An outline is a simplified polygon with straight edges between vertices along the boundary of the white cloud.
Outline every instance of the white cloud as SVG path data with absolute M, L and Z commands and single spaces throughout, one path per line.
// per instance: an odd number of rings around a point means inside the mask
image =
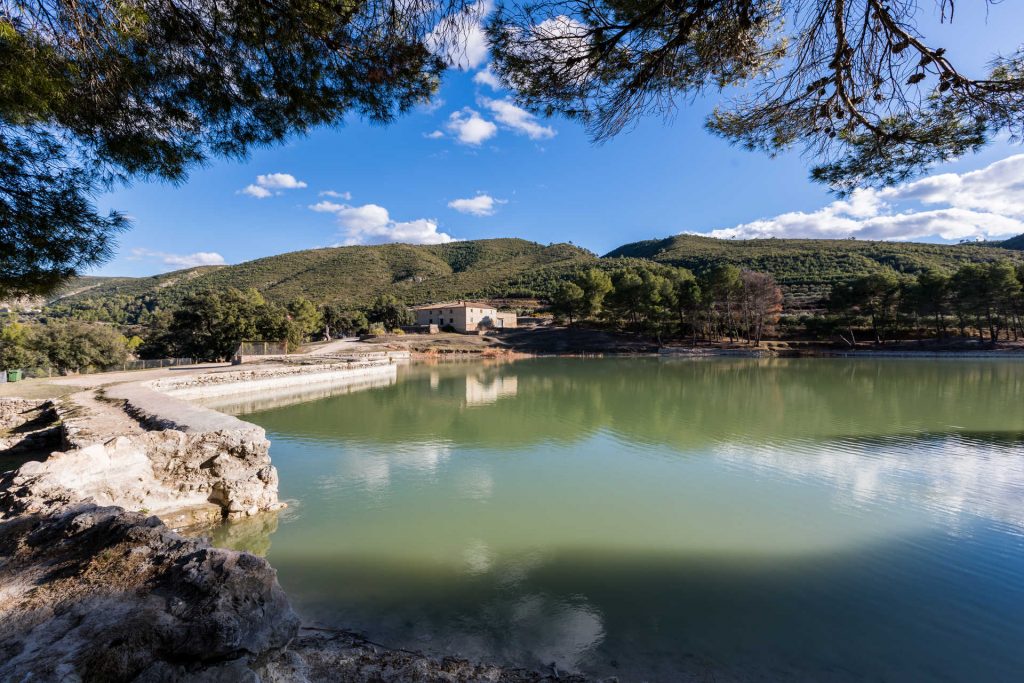
M 439 139 L 444 137 L 444 133 L 440 130 L 435 130 L 429 133 L 425 133 L 424 136 L 429 139 Z
M 1009 157 L 978 170 L 962 174 L 946 173 L 925 178 L 896 189 L 900 197 L 919 201 L 925 204 L 948 204 L 962 209 L 977 210 L 1024 218 L 1024 154 Z M 891 194 L 894 190 L 882 191 Z
M 477 72 L 473 77 L 474 83 L 487 86 L 494 90 L 499 90 L 503 88 L 501 81 L 499 80 L 497 76 L 492 70 L 489 63 L 484 69 Z
M 496 199 L 486 194 L 479 194 L 471 198 L 462 198 L 453 200 L 448 203 L 448 207 L 462 213 L 478 216 L 489 216 L 494 214 L 497 205 L 506 203 L 506 200 Z
M 446 103 L 445 99 L 438 97 L 434 97 L 418 105 L 420 110 L 426 113 L 432 113 L 443 107 Z
M 264 188 L 254 184 L 250 184 L 238 192 L 260 199 L 272 196 L 272 192 Z
M 508 99 L 498 100 L 483 98 L 480 103 L 493 112 L 498 122 L 517 132 L 525 134 L 532 140 L 553 138 L 557 133 L 552 127 L 540 125 L 533 114 L 516 105 Z
M 317 212 L 328 212 L 333 213 L 347 207 L 345 205 L 325 200 L 309 206 L 310 209 Z
M 410 221 L 396 221 L 391 218 L 387 209 L 375 204 L 367 204 L 360 206 L 353 206 L 325 201 L 309 206 L 312 211 L 333 213 L 337 217 L 338 223 L 342 230 L 343 244 L 348 245 L 399 242 L 414 244 L 436 244 L 454 241 L 453 237 L 446 233 L 440 232 L 436 221 L 431 219 L 418 219 Z
M 488 59 L 488 52 L 489 48 L 485 32 L 481 24 L 477 21 L 466 33 L 463 52 L 464 56 L 464 61 L 466 68 L 476 68 Z
M 461 17 L 444 18 L 431 32 L 426 38 L 426 42 L 433 52 L 443 57 L 450 66 L 461 69 L 475 69 L 487 60 L 489 48 L 485 31 L 483 27 L 483 21 L 493 8 L 493 3 L 488 0 L 482 0 L 464 9 Z
M 158 259 L 165 265 L 178 268 L 189 268 L 198 266 L 221 265 L 226 264 L 223 256 L 216 252 L 197 252 L 190 254 L 176 254 L 140 248 L 134 248 L 129 259 L 134 260 L 153 258 Z
M 878 239 L 899 241 L 930 238 L 951 241 L 982 239 L 1001 239 L 1024 232 L 1024 155 L 1014 155 L 978 170 L 961 174 L 948 173 L 933 176 L 902 185 L 878 190 L 870 188 L 856 190 L 848 199 L 834 202 L 814 212 L 791 212 L 729 228 L 713 230 L 708 235 L 721 238 L 785 238 L 798 237 Z
M 168 254 L 164 256 L 163 262 L 168 265 L 178 266 L 183 268 L 199 266 L 218 265 L 226 264 L 223 256 L 216 252 L 196 252 L 191 254 L 181 255 Z
M 478 112 L 467 107 L 460 111 L 453 112 L 449 118 L 448 129 L 461 143 L 474 146 L 478 145 L 497 134 L 497 126 L 492 122 L 482 118 Z
M 293 175 L 285 173 L 272 173 L 272 174 L 257 175 L 257 185 L 267 189 L 299 189 L 308 187 L 305 182 L 297 180 Z
M 348 201 L 352 199 L 352 196 L 350 192 L 338 192 L 331 190 L 326 190 L 318 193 L 318 196 L 335 198 L 342 199 Z
M 275 194 L 281 194 L 282 190 L 307 188 L 307 183 L 296 179 L 293 175 L 285 173 L 258 174 L 255 184 L 251 184 L 237 192 L 259 199 L 267 198 Z

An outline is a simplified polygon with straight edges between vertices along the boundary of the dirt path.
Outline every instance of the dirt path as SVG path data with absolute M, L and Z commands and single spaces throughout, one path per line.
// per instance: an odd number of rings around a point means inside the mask
M 111 435 L 121 435 L 126 436 L 141 435 L 145 430 L 123 410 L 121 406 L 101 399 L 96 389 L 88 389 L 71 395 L 62 400 L 72 402 L 77 415 L 84 419 L 73 420 L 77 425 L 88 425 L 76 434 L 78 440 L 92 438 L 99 442 L 109 439 Z
M 17 382 L 0 383 L 0 398 L 12 397 L 38 399 L 57 398 L 70 395 L 85 389 L 94 389 L 130 381 L 144 381 L 186 374 L 204 374 L 209 372 L 228 371 L 234 367 L 226 363 L 206 363 L 202 364 L 143 370 L 61 376 L 46 378 L 28 379 Z
M 311 345 L 302 353 L 295 355 L 308 356 L 340 355 L 370 351 L 376 351 L 380 349 L 374 345 L 361 341 L 357 338 L 344 338 Z

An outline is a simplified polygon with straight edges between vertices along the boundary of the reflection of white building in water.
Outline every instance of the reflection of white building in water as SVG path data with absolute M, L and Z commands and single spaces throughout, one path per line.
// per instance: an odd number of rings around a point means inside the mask
M 511 397 L 517 395 L 518 389 L 517 376 L 509 376 L 499 375 L 485 379 L 468 374 L 465 379 L 465 386 L 466 404 L 469 406 L 493 404 L 501 398 Z

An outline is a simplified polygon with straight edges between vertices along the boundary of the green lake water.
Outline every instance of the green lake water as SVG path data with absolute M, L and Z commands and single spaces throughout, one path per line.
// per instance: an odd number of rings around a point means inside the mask
M 637 681 L 1024 681 L 1024 363 L 1004 360 L 535 359 L 501 364 L 474 363 L 405 367 L 379 387 L 273 408 L 273 397 L 261 397 L 236 410 L 268 431 L 288 510 L 220 529 L 216 542 L 266 554 L 282 584 L 305 621 L 357 630 L 388 646 Z

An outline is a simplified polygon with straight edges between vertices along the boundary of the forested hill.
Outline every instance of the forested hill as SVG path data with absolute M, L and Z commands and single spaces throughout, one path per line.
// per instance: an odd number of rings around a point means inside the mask
M 998 245 L 1004 248 L 1024 251 L 1024 233 L 1013 238 L 1003 241 Z
M 889 267 L 901 272 L 916 273 L 931 267 L 951 272 L 964 263 L 1005 259 L 1024 261 L 1024 252 L 1012 249 L 1019 238 L 1002 243 L 956 245 L 838 240 L 724 240 L 692 235 L 626 244 L 600 259 L 590 252 L 569 244 L 543 245 L 519 239 L 478 240 L 426 246 L 396 244 L 315 249 L 282 254 L 230 266 L 200 267 L 143 278 L 77 278 L 50 303 L 53 313 L 97 311 L 97 318 L 133 322 L 143 309 L 172 308 L 192 291 L 256 288 L 270 301 L 286 303 L 302 296 L 316 303 L 338 303 L 363 308 L 381 293 L 391 293 L 409 304 L 460 298 L 545 298 L 554 291 L 555 282 L 593 264 L 609 271 L 636 259 L 686 267 L 699 272 L 721 261 L 772 274 L 783 287 L 789 308 L 811 305 L 827 296 L 830 284 Z
M 914 275 L 929 268 L 950 272 L 967 263 L 1007 259 L 1015 261 L 1024 260 L 1024 254 L 1012 250 L 1024 248 L 1024 235 L 1008 241 L 951 245 L 903 242 L 818 239 L 773 239 L 727 240 L 684 234 L 662 239 L 637 242 L 621 246 L 606 255 L 605 259 L 627 257 L 646 259 L 699 271 L 711 264 L 726 262 L 748 269 L 769 273 L 782 285 L 789 301 L 812 300 L 825 296 L 832 284 L 887 268 Z
M 483 297 L 530 297 L 550 290 L 559 279 L 597 261 L 595 254 L 568 244 L 543 245 L 520 239 L 491 239 L 422 246 L 395 244 L 314 249 L 267 257 L 231 266 L 207 266 L 140 278 L 77 278 L 50 302 L 51 307 L 79 306 L 121 308 L 141 300 L 164 307 L 172 306 L 190 293 L 206 289 L 256 288 L 269 300 L 284 304 L 302 296 L 318 303 L 339 302 L 356 307 L 365 306 L 381 293 L 391 293 L 410 304 L 458 298 Z

